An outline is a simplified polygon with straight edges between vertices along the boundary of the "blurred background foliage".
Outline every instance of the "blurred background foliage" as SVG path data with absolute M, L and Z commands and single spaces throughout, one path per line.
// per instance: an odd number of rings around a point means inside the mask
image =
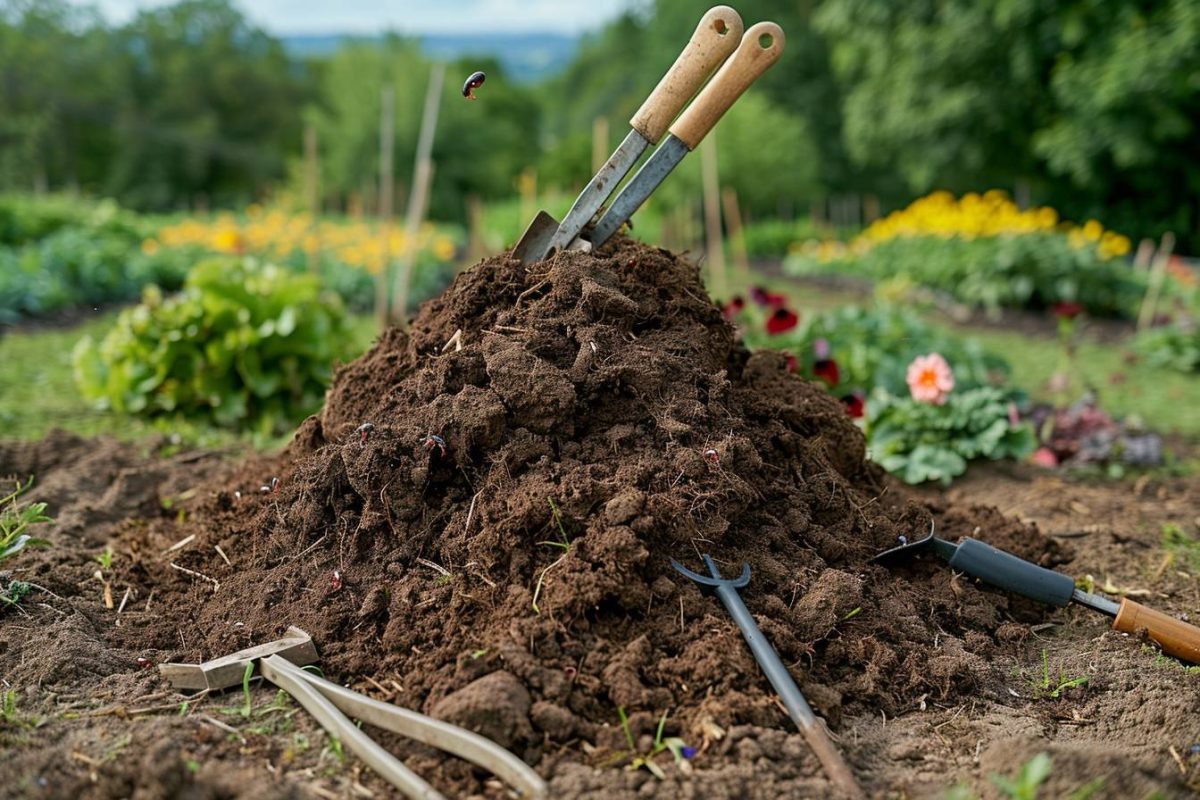
M 1200 5 L 1192 0 L 814 0 L 806 2 L 741 1 L 737 6 L 745 20 L 775 19 L 789 35 L 784 58 L 716 129 L 722 183 L 735 189 L 748 220 L 795 220 L 843 195 L 870 196 L 885 213 L 936 187 L 958 192 L 994 187 L 1009 190 L 1021 204 L 1050 204 L 1068 219 L 1103 218 L 1105 225 L 1136 239 L 1174 230 L 1181 249 L 1196 249 L 1200 218 Z M 110 196 L 141 211 L 205 210 L 300 194 L 303 127 L 311 121 L 321 144 L 321 201 L 326 210 L 371 212 L 378 170 L 380 92 L 394 85 L 397 99 L 395 154 L 398 196 L 411 183 L 417 131 L 430 63 L 416 40 L 393 35 L 347 42 L 327 55 L 296 55 L 224 0 L 188 0 L 141 12 L 125 24 L 111 26 L 90 9 L 58 0 L 0 0 L 0 189 L 75 192 Z M 491 203 L 522 193 L 520 179 L 570 196 L 592 172 L 592 121 L 607 117 L 612 147 L 624 133 L 626 121 L 677 54 L 710 0 L 656 0 L 639 4 L 584 40 L 563 71 L 528 82 L 513 80 L 497 62 L 479 58 L 449 64 L 433 158 L 436 168 L 430 212 L 434 221 L 463 222 L 471 195 Z M 667 209 L 699 192 L 699 159 L 689 159 L 654 201 Z M 475 104 L 460 98 L 458 80 L 478 68 L 489 74 Z

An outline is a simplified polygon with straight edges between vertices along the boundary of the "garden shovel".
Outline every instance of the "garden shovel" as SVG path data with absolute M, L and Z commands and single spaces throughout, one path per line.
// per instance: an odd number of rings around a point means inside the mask
M 932 524 L 928 535 L 912 542 L 904 542 L 875 556 L 871 561 L 885 564 L 909 557 L 920 551 L 931 549 L 948 562 L 951 567 L 997 587 L 1046 604 L 1063 607 L 1072 601 L 1114 617 L 1113 629 L 1130 634 L 1143 630 L 1165 653 L 1190 662 L 1200 664 L 1200 628 L 1149 608 L 1127 598 L 1122 598 L 1120 603 L 1077 589 L 1072 577 L 1039 566 L 973 538 L 965 538 L 957 544 L 935 537 Z
M 561 224 L 545 211 L 539 211 L 514 249 L 513 255 L 524 264 L 545 259 L 553 251 L 567 248 L 601 207 L 646 149 L 660 140 L 668 126 L 709 77 L 734 50 L 742 37 L 743 23 L 737 12 L 728 6 L 715 6 L 704 15 L 688 43 L 670 68 L 630 121 L 631 131 L 582 191 Z
M 668 137 L 622 190 L 596 225 L 588 239 L 593 247 L 600 247 L 629 219 L 687 154 L 694 150 L 723 115 L 752 83 L 776 61 L 782 53 L 785 41 L 782 29 L 773 22 L 759 22 L 746 31 L 738 48 L 696 99 L 680 116 L 671 127 Z
M 285 691 L 318 720 L 323 728 L 407 797 L 416 800 L 445 800 L 442 794 L 409 769 L 351 721 L 350 717 L 445 751 L 483 767 L 515 787 L 521 797 L 541 800 L 547 796 L 546 784 L 527 764 L 491 740 L 446 722 L 370 698 L 333 683 L 301 668 L 319 659 L 310 636 L 300 628 L 290 627 L 283 638 L 199 664 L 161 663 L 160 671 L 176 688 L 218 690 L 241 685 L 256 666 L 264 678 Z

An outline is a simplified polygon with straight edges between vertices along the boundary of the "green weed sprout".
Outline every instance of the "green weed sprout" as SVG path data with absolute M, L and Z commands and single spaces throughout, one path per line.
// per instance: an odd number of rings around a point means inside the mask
M 1043 668 L 1043 676 L 1040 682 L 1032 681 L 1035 696 L 1056 699 L 1060 697 L 1064 691 L 1070 688 L 1088 685 L 1089 677 L 1085 675 L 1072 678 L 1061 672 L 1056 679 L 1052 681 L 1049 668 L 1047 651 L 1043 648 L 1042 652 Z
M 554 541 L 550 540 L 537 542 L 538 544 L 562 549 L 562 554 L 552 563 L 542 570 L 536 583 L 532 601 L 532 607 L 535 613 L 540 614 L 540 609 L 538 605 L 538 599 L 542 590 L 547 573 L 563 561 L 569 555 L 572 545 L 565 531 L 560 512 L 552 498 L 548 498 L 553 520 L 556 524 L 562 541 Z
M 644 767 L 659 780 L 665 780 L 667 774 L 652 760 L 664 751 L 670 751 L 677 765 L 681 765 L 695 755 L 695 749 L 687 746 L 682 739 L 675 737 L 663 738 L 664 730 L 669 711 L 664 711 L 658 723 L 654 740 L 649 752 L 644 754 L 636 754 L 636 745 L 624 707 L 618 707 L 618 713 L 630 752 L 635 754 L 627 768 L 631 771 L 636 771 Z
M 22 506 L 16 499 L 33 484 L 33 477 L 23 484 L 18 480 L 15 491 L 0 499 L 0 565 L 15 556 L 27 547 L 47 547 L 51 545 L 48 540 L 34 537 L 25 532 L 32 525 L 51 522 L 51 518 L 44 514 L 47 503 L 34 503 Z

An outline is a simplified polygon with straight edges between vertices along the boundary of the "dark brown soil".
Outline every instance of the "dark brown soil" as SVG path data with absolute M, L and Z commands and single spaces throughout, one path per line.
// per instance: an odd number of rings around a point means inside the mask
M 1059 714 L 1091 714 L 1089 725 L 1123 703 L 1132 715 L 1156 696 L 1191 686 L 1193 706 L 1169 702 L 1138 728 L 1142 749 L 1113 755 L 1115 796 L 1181 795 L 1187 775 L 1145 752 L 1150 730 L 1169 731 L 1178 750 L 1200 740 L 1193 676 L 1163 670 L 1147 677 L 1137 644 L 1111 634 L 1063 669 L 1107 670 L 1105 679 L 1052 700 L 1036 700 L 1016 670 L 1038 670 L 1047 611 L 974 584 L 926 558 L 890 572 L 867 562 L 872 554 L 936 525 L 945 538 L 974 535 L 1051 567 L 1072 563 L 1073 547 L 970 497 L 914 496 L 894 487 L 865 459 L 863 438 L 834 399 L 786 371 L 782 356 L 746 353 L 704 292 L 696 268 L 664 252 L 623 241 L 604 258 L 570 253 L 527 270 L 505 257 L 482 262 L 422 309 L 409 335 L 392 329 L 363 357 L 339 372 L 321 415 L 308 420 L 279 459 L 191 477 L 192 493 L 163 511 L 175 472 L 154 461 L 146 499 L 90 464 L 88 476 L 44 448 L 0 452 L 0 473 L 35 470 L 81 491 L 48 496 L 60 518 L 55 548 L 26 560 L 55 577 L 60 606 L 1 617 L 0 674 L 53 722 L 14 734 L 27 743 L 14 762 L 22 796 L 282 796 L 306 790 L 389 793 L 377 777 L 338 762 L 305 715 L 271 709 L 267 690 L 257 696 L 270 721 L 229 732 L 203 718 L 236 701 L 210 698 L 174 717 L 179 697 L 136 661 L 200 660 L 274 638 L 294 624 L 314 635 L 326 675 L 379 697 L 477 729 L 514 751 L 548 777 L 554 797 L 827 797 L 832 792 L 720 605 L 670 568 L 671 557 L 699 569 L 701 553 L 711 553 L 729 575 L 750 563 L 746 602 L 872 794 L 928 796 L 961 776 L 1013 771 Z M 502 786 L 452 758 L 384 736 L 384 741 L 450 797 L 502 797 Z M 617 709 L 627 711 L 640 750 L 648 750 L 656 724 L 701 750 L 687 771 L 661 756 L 667 780 L 630 770 Z M 119 623 L 92 599 L 100 588 L 82 549 L 114 547 L 113 591 L 132 592 Z M 1097 764 L 1096 747 L 1054 736 L 1055 778 L 1069 791 L 1076 763 Z M 81 509 L 94 502 L 99 483 L 127 500 L 93 526 Z M 72 701 L 89 715 L 86 725 L 60 716 Z M 1114 744 L 1131 726 L 1111 723 Z M 1085 615 L 1090 637 L 1104 627 Z

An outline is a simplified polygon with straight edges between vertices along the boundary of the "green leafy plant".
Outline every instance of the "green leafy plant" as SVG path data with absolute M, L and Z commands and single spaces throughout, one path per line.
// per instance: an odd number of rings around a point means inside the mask
M 154 286 L 146 290 L 142 304 L 122 313 L 112 331 L 99 343 L 85 336 L 74 350 L 76 381 L 86 398 L 115 411 L 145 415 L 176 414 L 205 418 L 227 427 L 255 421 L 264 432 L 285 429 L 319 407 L 335 361 L 349 356 L 350 331 L 341 303 L 335 296 L 322 293 L 320 283 L 313 276 L 292 274 L 283 269 L 248 258 L 210 260 L 197 265 L 189 275 L 183 292 L 166 300 Z
M 623 707 L 618 707 L 618 716 L 629 747 L 628 753 L 633 756 L 627 768 L 632 772 L 644 768 L 660 780 L 665 780 L 666 773 L 655 763 L 654 758 L 665 751 L 670 751 L 677 764 L 682 764 L 695 754 L 694 749 L 690 748 L 678 737 L 664 737 L 664 733 L 668 712 L 664 711 L 659 720 L 651 748 L 648 752 L 639 755 L 627 715 Z
M 1022 459 L 1034 451 L 1036 441 L 1032 427 L 1023 423 L 1014 424 L 1010 418 L 1010 399 L 1001 391 L 990 386 L 959 391 L 956 387 L 942 406 L 919 402 L 907 397 L 898 397 L 882 389 L 877 390 L 868 401 L 867 437 L 870 457 L 886 469 L 912 484 L 935 480 L 946 484 L 965 471 L 969 461 L 979 458 L 996 459 Z
M 1151 328 L 1140 333 L 1134 341 L 1135 349 L 1152 365 L 1171 369 L 1185 373 L 1200 372 L 1200 319 L 1176 319 L 1169 325 Z
M 94 556 L 93 559 L 98 562 L 103 570 L 110 570 L 112 563 L 114 554 L 111 547 L 106 547 L 105 551 Z
M 835 391 L 840 395 L 857 390 L 867 394 L 880 386 L 895 395 L 907 394 L 906 369 L 916 356 L 931 352 L 941 353 L 954 367 L 956 386 L 963 387 L 1006 384 L 1011 368 L 1005 358 L 985 350 L 976 340 L 951 334 L 926 322 L 915 314 L 884 301 L 868 307 L 846 306 L 803 318 L 794 330 L 773 337 L 765 332 L 763 311 L 751 305 L 738 315 L 738 321 L 744 324 L 744 339 L 749 347 L 785 350 L 798 359 L 798 372 L 812 376 L 816 359 L 814 346 L 819 339 L 828 344 L 830 358 L 838 364 L 840 382 Z
M 1055 699 L 1060 698 L 1066 689 L 1087 685 L 1089 680 L 1088 676 L 1071 677 L 1064 673 L 1059 673 L 1056 678 L 1052 678 L 1049 666 L 1047 650 L 1042 649 L 1043 670 L 1041 679 L 1030 681 L 1033 688 L 1035 697 Z
M 1194 573 L 1200 574 L 1200 538 L 1188 534 L 1180 525 L 1173 523 L 1163 523 L 1161 531 L 1162 547 L 1175 559 Z
M 946 293 L 963 303 L 991 310 L 1006 308 L 1041 310 L 1063 301 L 1081 302 L 1093 316 L 1133 318 L 1144 293 L 1144 278 L 1120 259 L 1103 259 L 1094 248 L 1072 246 L 1066 234 L 1053 231 L 1028 234 L 971 238 L 928 236 L 897 238 L 877 244 L 864 253 L 847 252 L 843 257 L 824 261 L 805 254 L 795 254 L 785 263 L 791 274 L 828 274 L 853 275 L 879 280 L 905 274 L 917 284 Z
M 1040 786 L 1049 778 L 1053 767 L 1053 761 L 1047 753 L 1038 753 L 1022 765 L 1014 779 L 996 774 L 989 775 L 989 779 L 998 790 L 1011 800 L 1036 800 Z
M 32 477 L 23 484 L 18 481 L 15 490 L 8 495 L 0 499 L 0 565 L 14 557 L 27 547 L 46 547 L 51 544 L 48 540 L 34 537 L 25 532 L 33 525 L 50 522 L 51 518 L 45 515 L 46 503 L 19 504 L 18 499 L 32 484 Z

